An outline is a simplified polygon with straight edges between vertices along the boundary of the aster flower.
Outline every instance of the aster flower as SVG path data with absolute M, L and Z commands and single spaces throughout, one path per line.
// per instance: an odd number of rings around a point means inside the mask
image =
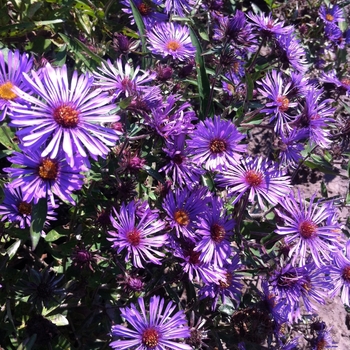
M 339 93 L 344 94 L 349 97 L 350 91 L 350 78 L 348 77 L 342 77 L 341 79 L 337 77 L 336 69 L 335 71 L 334 69 L 330 71 L 326 73 L 327 72 L 322 72 L 321 74 L 320 81 L 324 83 L 327 83 L 335 85 L 338 89 Z
M 232 251 L 229 239 L 233 234 L 233 230 L 235 223 L 233 219 L 230 219 L 223 207 L 223 203 L 221 199 L 215 196 L 210 203 L 210 209 L 206 211 L 204 215 L 200 218 L 197 231 L 198 241 L 194 250 L 200 253 L 199 259 L 203 262 L 213 264 L 216 266 L 222 267 L 230 256 Z
M 134 201 L 130 201 L 127 205 L 123 203 L 119 212 L 113 207 L 115 219 L 112 214 L 110 217 L 111 222 L 116 231 L 110 231 L 108 232 L 111 237 L 107 239 L 113 243 L 112 247 L 119 253 L 126 249 L 125 261 L 129 261 L 131 256 L 134 267 L 140 268 L 144 268 L 144 263 L 148 263 L 161 264 L 161 258 L 166 255 L 158 250 L 166 243 L 167 235 L 158 234 L 165 228 L 165 223 L 158 219 L 157 215 L 147 207 L 139 217 L 137 214 L 137 207 Z
M 333 348 L 337 348 L 337 346 L 335 342 L 333 342 L 331 331 L 331 329 L 332 328 L 328 329 L 326 327 L 322 327 L 321 329 L 317 331 L 316 337 L 311 342 L 311 350 L 316 350 Z
M 182 189 L 177 189 L 173 192 L 168 193 L 163 202 L 163 208 L 167 214 L 166 218 L 171 228 L 175 230 L 178 237 L 186 237 L 195 242 L 195 232 L 199 218 L 203 214 L 206 209 L 207 197 L 207 189 L 203 187 L 190 190 L 186 188 Z
M 42 157 L 50 156 L 53 160 L 62 148 L 69 164 L 74 165 L 76 152 L 84 158 L 88 157 L 85 148 L 94 160 L 99 156 L 103 157 L 109 153 L 109 148 L 105 145 L 114 146 L 118 138 L 117 132 L 111 128 L 103 127 L 99 123 L 117 122 L 120 116 L 108 115 L 115 106 L 109 103 L 110 99 L 107 93 L 101 93 L 100 89 L 91 90 L 93 82 L 93 78 L 87 74 L 79 76 L 75 70 L 69 84 L 66 66 L 55 68 L 48 64 L 40 71 L 40 75 L 32 71 L 33 79 L 23 72 L 24 79 L 27 85 L 38 97 L 32 96 L 15 87 L 13 89 L 14 93 L 31 104 L 31 108 L 12 102 L 11 107 L 11 126 L 22 128 L 17 133 L 25 147 L 38 150 L 44 143 L 48 141 L 41 153 Z
M 186 102 L 179 106 L 175 103 L 180 100 L 180 96 L 173 95 L 169 95 L 166 101 L 156 107 L 151 109 L 151 113 L 143 115 L 145 119 L 145 124 L 149 126 L 157 132 L 157 134 L 167 139 L 168 138 L 177 136 L 181 134 L 186 134 L 191 132 L 194 128 L 192 121 L 196 120 L 195 112 L 193 111 L 190 103 Z
M 238 196 L 234 199 L 233 204 L 238 202 L 246 192 L 249 200 L 252 204 L 256 199 L 263 210 L 265 207 L 265 202 L 275 205 L 290 192 L 291 185 L 289 176 L 285 175 L 285 171 L 279 169 L 277 163 L 269 161 L 260 157 L 254 158 L 248 157 L 240 159 L 240 163 L 234 164 L 229 164 L 226 169 L 216 176 L 215 180 L 218 185 L 222 187 L 227 187 L 229 194 Z
M 232 122 L 221 119 L 220 116 L 215 116 L 214 119 L 208 118 L 197 125 L 195 131 L 190 135 L 191 139 L 187 141 L 189 151 L 193 156 L 193 162 L 199 165 L 204 165 L 205 168 L 209 170 L 221 170 L 226 164 L 231 164 L 240 159 L 241 155 L 238 153 L 243 153 L 246 149 L 246 145 L 240 145 L 238 144 L 245 136 L 240 133 Z
M 313 87 L 310 87 L 306 94 L 303 108 L 300 115 L 295 120 L 292 125 L 299 128 L 304 128 L 309 134 L 308 136 L 312 144 L 316 144 L 324 148 L 328 147 L 331 142 L 329 139 L 329 131 L 326 129 L 329 123 L 334 123 L 334 119 L 331 117 L 334 115 L 335 109 L 332 105 L 333 99 L 327 99 L 320 101 L 324 90 Z
M 330 297 L 333 298 L 341 293 L 341 299 L 344 304 L 350 307 L 350 240 L 348 240 L 345 247 L 345 251 L 341 250 L 337 253 L 333 255 L 330 273 L 330 277 L 334 283 L 334 287 L 330 293 Z
M 327 6 L 323 4 L 322 4 L 319 9 L 319 14 L 320 18 L 324 21 L 325 24 L 332 24 L 334 25 L 345 20 L 344 18 L 342 9 L 337 5 Z
M 275 131 L 279 132 L 283 132 L 286 128 L 288 130 L 291 128 L 288 124 L 294 117 L 287 112 L 292 108 L 296 107 L 299 103 L 290 101 L 289 95 L 291 92 L 292 86 L 291 82 L 285 82 L 281 72 L 274 70 L 272 70 L 270 74 L 266 74 L 266 76 L 260 81 L 256 83 L 262 87 L 257 89 L 268 101 L 265 105 L 261 112 L 266 114 L 271 115 L 270 122 L 275 122 Z
M 172 22 L 168 22 L 164 23 L 159 23 L 152 27 L 148 32 L 147 38 L 151 52 L 164 58 L 170 56 L 181 61 L 194 57 L 196 51 L 195 47 L 191 43 L 190 33 L 188 27 Z
M 347 40 L 346 39 L 346 33 L 341 32 L 343 31 L 336 25 L 332 24 L 330 25 L 326 25 L 325 28 L 325 35 L 328 40 L 337 48 L 342 49 L 344 48 Z
M 8 159 L 10 162 L 19 166 L 18 168 L 3 168 L 7 172 L 12 180 L 11 185 L 12 188 L 20 188 L 22 192 L 22 200 L 28 203 L 32 202 L 37 203 L 39 199 L 48 197 L 53 207 L 55 206 L 54 194 L 63 200 L 69 201 L 71 204 L 75 204 L 72 196 L 72 192 L 81 188 L 83 184 L 84 175 L 80 174 L 82 168 L 76 160 L 76 164 L 72 167 L 68 165 L 63 152 L 59 152 L 56 158 L 40 157 L 41 150 L 32 150 L 26 149 L 24 153 L 14 152 Z
M 113 341 L 110 345 L 113 349 L 124 350 L 161 350 L 165 349 L 174 350 L 192 350 L 191 346 L 180 342 L 173 341 L 180 338 L 188 338 L 190 335 L 190 331 L 187 325 L 185 314 L 182 310 L 173 314 L 176 307 L 172 302 L 165 304 L 165 301 L 158 296 L 154 296 L 150 299 L 149 312 L 146 311 L 143 297 L 138 299 L 139 311 L 133 303 L 130 307 L 121 308 L 121 317 L 131 324 L 133 330 L 121 325 L 113 325 L 111 331 L 113 337 L 124 338 L 128 339 Z
M 203 262 L 200 258 L 200 253 L 194 250 L 195 246 L 194 242 L 191 240 L 182 239 L 179 245 L 175 240 L 172 245 L 173 247 L 173 255 L 179 259 L 179 265 L 182 266 L 183 271 L 188 274 L 188 280 L 193 282 L 194 281 L 208 283 L 219 284 L 219 281 L 225 279 L 225 274 L 224 270 L 212 264 Z
M 166 14 L 157 11 L 158 7 L 163 4 L 163 0 L 133 0 L 136 7 L 137 7 L 146 27 L 148 28 L 152 27 L 156 23 L 166 21 L 168 17 Z M 121 3 L 127 7 L 122 9 L 122 11 L 130 15 L 130 23 L 135 24 L 134 18 L 129 0 L 122 0 Z
M 4 199 L 0 207 L 0 215 L 2 215 L 1 222 L 6 220 L 12 223 L 18 223 L 19 227 L 23 229 L 30 227 L 31 221 L 32 203 L 23 200 L 23 196 L 22 192 L 20 188 L 12 188 L 11 185 L 6 185 L 4 188 Z M 49 223 L 48 221 L 56 220 L 54 209 L 58 207 L 58 205 L 52 205 L 51 201 L 48 201 L 47 206 L 47 214 L 45 223 L 46 227 Z
M 166 175 L 171 177 L 172 181 L 180 187 L 184 187 L 185 186 L 190 187 L 197 186 L 200 180 L 200 176 L 205 172 L 200 168 L 195 166 L 190 159 L 188 155 L 189 153 L 187 148 L 185 148 L 185 134 L 181 134 L 171 139 L 166 140 L 166 148 L 163 148 L 163 150 L 166 154 L 168 159 L 168 163 L 159 170 L 159 172 L 165 172 Z
M 167 14 L 171 14 L 180 16 L 181 17 L 186 17 L 187 14 L 191 12 L 191 11 L 194 7 L 195 3 L 195 1 L 191 0 L 165 0 L 165 9 Z
M 133 70 L 127 62 L 123 68 L 123 62 L 119 59 L 117 59 L 114 66 L 109 59 L 105 65 L 102 61 L 102 68 L 98 68 L 102 73 L 96 72 L 94 74 L 96 80 L 93 85 L 100 87 L 102 91 L 106 91 L 113 92 L 113 98 L 116 99 L 121 95 L 124 97 L 128 97 L 134 95 L 138 91 L 146 88 L 144 84 L 154 80 L 157 74 L 155 73 L 146 72 L 142 74 L 139 74 L 141 68 L 138 66 Z
M 280 134 L 280 137 L 277 142 L 276 147 L 279 151 L 278 158 L 279 163 L 283 166 L 289 166 L 294 169 L 299 162 L 299 160 L 303 158 L 301 154 L 304 148 L 304 144 L 299 142 L 308 138 L 309 134 L 307 130 L 303 129 L 299 130 L 293 129 L 288 135 Z
M 245 14 L 238 9 L 233 17 L 217 16 L 218 25 L 214 27 L 214 32 L 213 39 L 220 41 L 225 42 L 229 40 L 231 44 L 240 48 L 240 50 L 243 46 L 245 50 L 250 51 L 254 51 L 256 46 L 256 40 L 254 34 L 253 36 L 251 25 L 246 21 Z
M 283 226 L 277 225 L 276 233 L 285 236 L 284 240 L 287 245 L 293 245 L 288 254 L 292 259 L 292 265 L 297 263 L 301 266 L 305 265 L 307 257 L 311 254 L 313 260 L 318 267 L 325 264 L 331 260 L 331 252 L 336 252 L 341 248 L 340 239 L 340 225 L 336 222 L 327 222 L 328 218 L 333 216 L 336 209 L 332 204 L 322 203 L 319 201 L 315 202 L 315 195 L 312 196 L 309 203 L 303 201 L 299 190 L 297 198 L 292 193 L 279 203 L 284 210 L 276 209 L 277 213 L 284 222 Z
M 243 284 L 241 281 L 242 277 L 237 271 L 242 266 L 238 254 L 233 257 L 231 262 L 226 262 L 222 269 L 224 273 L 224 278 L 221 278 L 217 284 L 210 283 L 200 289 L 199 293 L 200 299 L 209 298 L 213 299 L 212 310 L 215 310 L 217 303 L 220 298 L 223 305 L 227 304 L 226 303 L 226 297 L 236 302 L 238 306 L 242 292 Z
M 21 55 L 17 50 L 13 52 L 8 50 L 7 60 L 7 64 L 5 63 L 5 59 L 2 51 L 0 51 L 0 121 L 4 120 L 7 114 L 8 107 L 10 106 L 10 101 L 15 101 L 20 103 L 24 103 L 26 101 L 21 100 L 20 96 L 15 93 L 12 89 L 15 86 L 27 92 L 31 89 L 24 84 L 22 74 L 30 71 L 33 65 L 33 59 L 31 56 L 30 58 L 25 54 Z
M 305 73 L 308 69 L 308 65 L 307 63 L 305 51 L 301 45 L 299 40 L 295 36 L 293 32 L 292 34 L 282 35 L 276 35 L 275 44 L 276 42 L 276 52 L 282 64 L 284 69 L 291 68 L 298 72 Z
M 162 97 L 160 88 L 157 86 L 151 86 L 153 87 L 148 87 L 144 89 L 140 90 L 134 95 L 132 100 L 127 108 L 128 110 L 135 111 L 140 115 L 145 118 L 147 118 L 152 110 L 155 109 L 162 108 Z
M 256 14 L 250 12 L 246 15 L 252 22 L 252 26 L 257 29 L 263 38 L 269 38 L 276 35 L 286 35 L 292 33 L 294 30 L 293 26 L 284 26 L 284 21 L 280 21 L 272 18 L 272 14 L 265 15 L 264 13 Z

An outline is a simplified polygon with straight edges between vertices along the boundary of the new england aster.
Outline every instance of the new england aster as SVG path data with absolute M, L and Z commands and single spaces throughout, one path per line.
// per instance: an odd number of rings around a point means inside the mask
M 311 255 L 313 260 L 318 267 L 326 264 L 332 260 L 331 252 L 336 253 L 341 247 L 341 234 L 340 225 L 336 222 L 335 211 L 336 210 L 332 203 L 322 203 L 319 201 L 315 201 L 315 195 L 312 196 L 309 203 L 303 200 L 300 191 L 296 197 L 293 193 L 280 202 L 281 209 L 276 209 L 277 213 L 284 222 L 284 225 L 277 225 L 276 233 L 284 236 L 284 240 L 287 245 L 291 245 L 289 255 L 292 259 L 292 264 L 299 264 L 299 266 L 305 265 L 307 257 Z
M 113 247 L 119 252 L 126 250 L 126 255 L 125 260 L 128 261 L 132 258 L 133 265 L 138 268 L 144 268 L 144 263 L 162 264 L 160 258 L 164 257 L 164 253 L 158 251 L 157 248 L 161 248 L 166 243 L 167 235 L 158 234 L 165 228 L 165 223 L 158 219 L 158 215 L 147 206 L 141 212 L 138 208 L 133 200 L 127 205 L 123 203 L 118 213 L 114 208 L 114 217 L 112 214 L 110 217 L 111 222 L 116 231 L 109 231 L 110 238 L 107 239 L 113 243 Z
M 158 296 L 154 296 L 150 299 L 149 312 L 146 311 L 145 303 L 143 298 L 138 298 L 139 311 L 133 303 L 130 307 L 120 308 L 121 315 L 133 328 L 133 330 L 121 325 L 113 325 L 111 331 L 113 337 L 123 338 L 123 340 L 118 339 L 109 344 L 113 349 L 124 350 L 192 350 L 191 346 L 174 340 L 182 338 L 189 338 L 190 332 L 183 310 L 173 313 L 176 307 L 172 302 L 165 304 L 165 301 Z
M 63 150 L 70 165 L 74 165 L 76 152 L 84 158 L 88 158 L 88 152 L 91 157 L 96 160 L 98 155 L 103 157 L 109 153 L 109 146 L 114 146 L 118 138 L 117 131 L 100 125 L 102 123 L 111 123 L 119 121 L 119 115 L 108 115 L 115 106 L 109 103 L 110 99 L 107 93 L 101 93 L 101 89 L 92 89 L 93 77 L 87 74 L 78 75 L 77 70 L 73 73 L 72 78 L 69 80 L 66 66 L 55 68 L 48 64 L 38 74 L 32 70 L 32 78 L 23 72 L 24 81 L 35 94 L 29 95 L 16 86 L 12 89 L 15 94 L 31 104 L 31 108 L 15 103 L 11 103 L 11 126 L 22 128 L 17 133 L 24 146 L 33 149 L 38 149 L 47 141 L 45 146 L 41 153 L 42 157 L 50 156 L 50 158 L 55 158 L 60 150 Z
M 171 23 L 167 22 L 168 23 L 160 23 L 156 24 L 153 28 L 148 31 L 147 39 L 149 44 L 149 48 L 152 53 L 162 56 L 164 58 L 170 56 L 181 61 L 194 57 L 196 50 L 191 41 L 190 34 L 188 27 L 172 22 Z
M 28 57 L 26 54 L 21 55 L 18 50 L 14 51 L 16 52 L 8 51 L 7 60 L 7 65 L 2 51 L 0 51 L 0 121 L 4 120 L 6 116 L 10 101 L 22 102 L 18 95 L 11 89 L 16 86 L 25 91 L 31 90 L 23 84 L 23 78 L 22 73 L 28 73 L 32 67 L 33 63 L 33 59 Z

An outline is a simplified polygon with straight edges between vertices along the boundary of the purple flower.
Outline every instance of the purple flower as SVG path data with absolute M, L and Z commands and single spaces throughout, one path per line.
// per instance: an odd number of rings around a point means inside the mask
M 238 202 L 246 193 L 248 197 L 248 201 L 252 203 L 257 199 L 260 206 L 263 210 L 265 207 L 264 201 L 276 206 L 290 191 L 291 186 L 290 181 L 290 177 L 286 175 L 284 171 L 279 169 L 277 163 L 269 161 L 260 157 L 256 158 L 247 157 L 240 160 L 240 163 L 234 164 L 229 164 L 225 170 L 218 174 L 215 180 L 220 187 L 227 187 L 229 194 L 238 196 L 234 199 L 233 204 Z
M 309 203 L 304 202 L 299 191 L 297 199 L 292 193 L 282 201 L 280 203 L 283 210 L 276 209 L 277 214 L 285 221 L 283 226 L 277 225 L 276 233 L 285 236 L 284 240 L 287 245 L 291 244 L 292 246 L 289 252 L 289 256 L 292 257 L 292 264 L 298 263 L 300 267 L 305 264 L 310 253 L 317 267 L 324 265 L 332 259 L 330 253 L 336 252 L 341 248 L 340 237 L 340 225 L 335 221 L 327 222 L 328 218 L 333 216 L 336 209 L 332 204 L 322 203 L 320 201 L 314 202 L 315 195 L 312 196 Z
M 110 216 L 111 222 L 116 231 L 109 231 L 110 238 L 106 238 L 113 243 L 112 247 L 119 253 L 125 249 L 127 252 L 125 257 L 125 261 L 129 261 L 131 256 L 134 267 L 140 268 L 144 268 L 144 263 L 148 263 L 161 264 L 161 258 L 166 255 L 158 250 L 167 242 L 167 235 L 158 234 L 165 228 L 165 223 L 158 219 L 158 215 L 152 211 L 148 206 L 138 214 L 138 209 L 133 200 L 127 205 L 123 203 L 118 213 L 114 207 L 113 209 L 116 220 L 112 215 Z
M 256 14 L 250 12 L 246 15 L 252 22 L 252 26 L 256 28 L 262 35 L 264 37 L 268 38 L 277 35 L 286 35 L 291 34 L 294 30 L 293 26 L 284 26 L 284 21 L 280 21 L 272 18 L 272 14 L 265 15 L 264 13 Z
M 200 218 L 197 231 L 196 232 L 199 239 L 194 250 L 200 253 L 199 259 L 203 262 L 213 264 L 216 266 L 222 267 L 230 256 L 232 251 L 229 239 L 233 234 L 233 230 L 235 223 L 233 219 L 230 219 L 223 207 L 223 203 L 218 197 L 214 197 L 210 203 L 210 209 L 206 211 L 204 216 Z
M 172 14 L 177 15 L 181 17 L 186 17 L 186 14 L 190 13 L 194 7 L 196 3 L 194 0 L 165 0 L 165 9 L 167 14 Z
M 110 345 L 113 349 L 124 350 L 161 350 L 165 349 L 174 350 L 190 350 L 193 348 L 186 344 L 173 341 L 180 338 L 189 338 L 190 332 L 184 312 L 182 310 L 172 314 L 176 307 L 171 301 L 165 305 L 165 301 L 158 296 L 154 296 L 150 299 L 149 312 L 146 311 L 143 297 L 138 299 L 139 311 L 133 303 L 130 307 L 120 308 L 122 318 L 124 318 L 133 328 L 133 330 L 121 325 L 113 325 L 111 331 L 113 337 L 122 338 L 125 340 L 119 339 L 110 343 Z
M 172 22 L 168 23 L 159 23 L 149 29 L 147 37 L 149 44 L 149 48 L 151 52 L 164 58 L 171 56 L 175 59 L 182 61 L 194 57 L 196 50 L 191 41 L 190 34 L 188 27 Z
M 333 298 L 341 292 L 341 299 L 344 304 L 350 307 L 350 240 L 348 240 L 345 247 L 345 253 L 341 250 L 337 253 L 333 255 L 332 263 L 330 272 L 330 276 L 334 284 L 334 287 L 329 296 Z
M 83 182 L 84 176 L 79 173 L 85 169 L 81 166 L 77 166 L 82 164 L 81 158 L 76 157 L 76 164 L 72 167 L 68 165 L 63 152 L 59 152 L 55 158 L 44 157 L 40 156 L 41 150 L 32 150 L 26 149 L 23 153 L 15 152 L 7 160 L 21 167 L 15 168 L 4 168 L 4 171 L 8 172 L 12 180 L 11 187 L 15 188 L 19 187 L 22 191 L 24 201 L 37 203 L 39 199 L 48 197 L 50 199 L 52 206 L 55 206 L 54 194 L 63 200 L 69 201 L 71 204 L 75 204 L 72 195 L 73 191 L 81 189 Z M 81 161 L 78 163 L 78 158 Z
M 336 343 L 334 343 L 332 338 L 331 329 L 332 328 L 328 329 L 322 327 L 320 330 L 318 330 L 316 338 L 311 341 L 311 350 L 316 350 L 332 348 L 337 348 L 337 347 Z
M 133 99 L 127 109 L 134 111 L 146 118 L 148 117 L 152 109 L 157 109 L 162 107 L 162 97 L 160 88 L 157 86 L 151 86 L 153 87 L 148 87 L 138 91 L 133 97 Z
M 293 129 L 288 135 L 280 134 L 280 138 L 277 144 L 277 148 L 279 149 L 278 162 L 283 166 L 289 166 L 294 169 L 299 162 L 302 157 L 301 153 L 304 149 L 304 144 L 299 142 L 308 138 L 309 134 L 307 130 L 303 129 L 299 130 Z
M 302 129 L 304 128 L 309 134 L 308 136 L 312 144 L 316 144 L 324 148 L 328 147 L 331 142 L 329 139 L 329 131 L 324 128 L 328 127 L 328 123 L 334 123 L 334 119 L 331 117 L 334 115 L 335 109 L 332 105 L 333 99 L 327 99 L 320 101 L 323 93 L 323 89 L 318 89 L 314 87 L 310 87 L 306 94 L 303 108 L 301 113 L 293 123 L 293 126 Z
M 349 96 L 350 92 L 350 78 L 346 77 L 339 79 L 337 76 L 336 70 L 332 70 L 326 73 L 324 72 L 321 73 L 320 81 L 324 82 L 325 83 L 329 83 L 335 85 L 338 89 L 338 91 L 342 94 L 346 94 L 346 96 Z
M 346 42 L 346 33 L 343 33 L 340 28 L 336 25 L 335 24 L 325 25 L 325 34 L 328 40 L 336 47 L 340 49 L 344 49 Z
M 319 14 L 320 18 L 324 21 L 325 24 L 336 24 L 336 23 L 344 21 L 343 11 L 342 10 L 338 5 L 334 5 L 331 7 L 326 6 L 322 4 L 319 9 Z
M 206 205 L 208 200 L 207 195 L 207 189 L 203 187 L 191 190 L 186 188 L 182 189 L 177 189 L 173 192 L 169 192 L 163 202 L 163 207 L 167 215 L 166 219 L 169 223 L 170 227 L 175 230 L 178 237 L 186 237 L 193 241 L 196 240 L 195 232 L 199 218 L 207 210 Z
M 23 82 L 23 78 L 22 74 L 29 72 L 32 67 L 33 63 L 32 57 L 28 58 L 26 54 L 21 55 L 17 49 L 15 52 L 9 51 L 7 57 L 7 65 L 5 62 L 4 56 L 2 51 L 0 51 L 0 121 L 4 120 L 7 114 L 7 111 L 11 101 L 15 101 L 21 103 L 25 102 L 20 99 L 20 97 L 11 89 L 15 86 L 23 90 L 28 92 L 30 90 Z
M 301 45 L 299 40 L 295 37 L 294 32 L 286 35 L 277 35 L 275 40 L 277 49 L 277 53 L 282 64 L 284 69 L 291 68 L 298 72 L 304 73 L 308 70 L 308 66 L 307 61 L 304 56 L 306 56 L 305 51 Z
M 246 145 L 241 145 L 237 144 L 246 137 L 240 133 L 232 122 L 220 118 L 220 116 L 215 116 L 214 119 L 209 118 L 197 124 L 195 131 L 190 135 L 191 139 L 186 142 L 193 157 L 193 162 L 199 165 L 204 165 L 205 168 L 209 170 L 219 170 L 228 164 L 231 164 L 239 160 L 241 156 L 239 153 L 243 153 L 246 149 Z
M 155 130 L 158 134 L 164 138 L 174 137 L 182 134 L 186 134 L 192 131 L 194 128 L 192 121 L 196 120 L 195 112 L 192 109 L 190 103 L 186 102 L 179 106 L 176 105 L 176 102 L 180 100 L 180 96 L 169 95 L 165 103 L 159 105 L 151 110 L 151 113 L 144 115 L 145 120 L 145 124 L 148 125 Z
M 33 71 L 31 79 L 26 73 L 22 73 L 26 83 L 37 95 L 37 97 L 31 96 L 16 87 L 12 89 L 18 96 L 31 103 L 31 108 L 15 103 L 11 103 L 11 125 L 22 129 L 16 133 L 21 139 L 24 146 L 33 149 L 39 149 L 44 143 L 48 141 L 41 153 L 42 157 L 49 156 L 54 159 L 62 148 L 69 164 L 74 165 L 76 152 L 84 158 L 88 157 L 86 151 L 95 159 L 99 156 L 106 156 L 109 152 L 109 148 L 105 145 L 114 146 L 119 137 L 115 130 L 99 125 L 101 123 L 115 122 L 119 120 L 118 116 L 109 114 L 116 106 L 109 104 L 110 98 L 107 93 L 101 93 L 100 89 L 91 90 L 93 82 L 93 78 L 87 74 L 79 76 L 75 70 L 69 83 L 67 69 L 65 65 L 61 68 L 54 68 L 48 63 L 45 68 L 40 71 L 40 75 Z
M 188 150 L 185 146 L 185 134 L 181 134 L 171 139 L 166 140 L 166 148 L 163 148 L 163 150 L 166 154 L 168 159 L 168 163 L 159 170 L 160 173 L 164 171 L 167 176 L 170 176 L 174 184 L 177 184 L 180 188 L 185 186 L 190 187 L 197 186 L 200 180 L 200 176 L 204 174 L 204 170 L 194 165 L 188 155 Z
M 148 87 L 143 86 L 144 84 L 154 80 L 156 76 L 156 73 L 145 72 L 141 76 L 140 71 L 140 67 L 136 67 L 134 71 L 128 63 L 126 63 L 124 68 L 121 60 L 117 58 L 116 62 L 116 66 L 112 64 L 109 59 L 106 64 L 102 63 L 102 68 L 98 68 L 102 73 L 96 72 L 95 71 L 94 75 L 97 80 L 93 83 L 102 89 L 102 91 L 106 91 L 113 92 L 113 96 L 116 100 L 122 93 L 122 97 L 130 97 L 128 96 L 133 95 L 138 91 Z
M 27 201 L 23 200 L 23 196 L 22 192 L 20 188 L 13 188 L 9 185 L 4 187 L 4 199 L 0 207 L 0 215 L 2 215 L 1 222 L 6 220 L 12 223 L 18 223 L 20 228 L 23 229 L 30 227 L 31 221 L 32 203 Z M 45 225 L 48 225 L 48 220 L 56 220 L 55 215 L 54 209 L 58 207 L 55 203 L 54 207 L 49 200 L 47 206 L 47 215 Z
M 229 40 L 231 44 L 236 46 L 241 49 L 243 48 L 248 51 L 254 51 L 256 47 L 256 41 L 252 31 L 251 25 L 246 21 L 245 14 L 238 9 L 233 17 L 217 16 L 218 25 L 214 29 L 214 33 L 213 38 L 216 40 L 225 42 Z
M 272 70 L 270 74 L 266 74 L 265 78 L 264 78 L 256 83 L 262 87 L 257 90 L 269 101 L 265 104 L 265 108 L 260 111 L 271 116 L 270 123 L 275 121 L 275 131 L 282 132 L 291 128 L 288 124 L 294 117 L 287 113 L 289 112 L 291 108 L 295 108 L 298 104 L 295 102 L 290 101 L 290 95 L 292 88 L 292 82 L 284 82 L 281 71 Z
M 217 284 L 210 283 L 203 287 L 199 292 L 200 299 L 209 298 L 213 299 L 212 310 L 215 310 L 217 303 L 220 298 L 223 305 L 227 304 L 226 303 L 226 297 L 234 301 L 239 304 L 243 286 L 243 284 L 241 281 L 242 277 L 237 270 L 243 266 L 240 263 L 239 255 L 237 253 L 232 259 L 231 263 L 227 262 L 223 267 L 224 277 Z
M 166 21 L 168 17 L 166 14 L 158 12 L 156 8 L 163 4 L 163 0 L 133 0 L 136 7 L 137 7 L 146 27 L 149 28 L 155 24 L 161 22 Z M 125 13 L 129 14 L 130 22 L 131 24 L 135 24 L 134 18 L 129 0 L 122 0 L 121 3 L 128 7 L 122 9 Z

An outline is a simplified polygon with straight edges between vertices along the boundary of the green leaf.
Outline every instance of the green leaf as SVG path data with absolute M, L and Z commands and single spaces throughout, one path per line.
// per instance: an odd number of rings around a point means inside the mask
M 324 181 L 322 181 L 321 184 L 321 193 L 323 197 L 328 198 L 328 193 L 327 188 Z
M 47 199 L 45 198 L 40 198 L 37 204 L 34 204 L 32 208 L 31 219 L 30 233 L 32 244 L 32 250 L 35 250 L 40 239 L 41 233 L 43 229 L 47 214 Z
M 58 314 L 54 315 L 45 317 L 57 326 L 65 326 L 69 325 L 69 321 L 68 320 L 64 315 L 61 314 Z
M 12 245 L 11 243 L 11 246 L 7 248 L 6 252 L 8 255 L 10 260 L 14 257 L 21 244 L 21 240 L 19 240 L 15 241 Z
M 145 27 L 142 16 L 141 15 L 133 0 L 128 1 L 130 4 L 134 19 L 139 32 L 142 46 L 142 52 L 146 54 L 147 53 L 149 53 L 149 50 L 147 49 L 146 42 Z M 149 67 L 151 63 L 151 59 L 147 59 L 146 57 L 142 58 L 142 68 L 145 69 Z
M 203 51 L 199 39 L 194 31 L 190 26 L 190 34 L 192 43 L 196 49 L 196 54 L 195 59 L 196 63 L 197 75 L 198 86 L 200 102 L 200 119 L 204 120 L 203 119 L 209 116 L 212 117 L 214 114 L 214 110 L 213 105 L 211 100 L 210 102 L 210 83 L 207 74 L 204 61 L 202 54 Z M 209 102 L 210 104 L 208 111 L 208 115 L 206 115 L 206 110 Z
M 58 233 L 57 231 L 53 229 L 54 230 L 52 230 L 45 236 L 44 240 L 47 242 L 52 242 L 57 240 L 61 237 L 65 237 L 65 235 L 63 234 Z
M 0 143 L 4 146 L 9 150 L 15 150 L 19 151 L 18 145 L 13 141 L 15 134 L 13 130 L 9 127 L 6 125 L 2 125 L 0 129 Z

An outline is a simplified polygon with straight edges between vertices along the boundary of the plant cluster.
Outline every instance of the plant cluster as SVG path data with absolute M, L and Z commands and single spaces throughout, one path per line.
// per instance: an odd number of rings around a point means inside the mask
M 330 326 L 315 318 L 318 305 L 324 305 L 329 298 L 339 298 L 350 309 L 350 225 L 345 213 L 350 203 L 349 187 L 337 196 L 329 197 L 325 180 L 320 181 L 319 190 L 309 194 L 299 182 L 304 173 L 328 174 L 349 186 L 350 170 L 349 151 L 350 129 L 349 115 L 350 69 L 347 64 L 350 41 L 347 2 L 293 1 L 289 3 L 210 0 L 129 0 L 115 1 L 66 0 L 41 2 L 9 0 L 0 10 L 0 124 L 1 161 L 0 248 L 0 346 L 7 349 L 117 349 L 121 350 L 260 349 L 282 350 L 335 348 Z

